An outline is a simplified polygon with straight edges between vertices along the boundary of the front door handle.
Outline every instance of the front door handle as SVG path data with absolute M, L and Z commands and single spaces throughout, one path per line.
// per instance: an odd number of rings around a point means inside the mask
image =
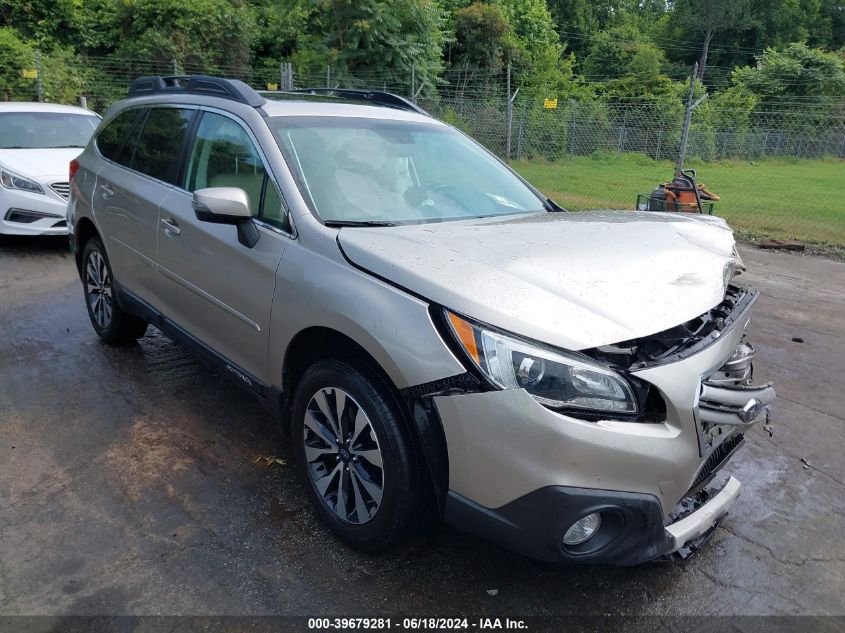
M 110 198 L 114 196 L 114 191 L 107 185 L 101 183 L 100 188 L 103 198 L 106 199 Z
M 164 233 L 170 237 L 180 236 L 181 230 L 176 221 L 172 218 L 165 218 L 160 220 L 161 223 L 164 227 Z

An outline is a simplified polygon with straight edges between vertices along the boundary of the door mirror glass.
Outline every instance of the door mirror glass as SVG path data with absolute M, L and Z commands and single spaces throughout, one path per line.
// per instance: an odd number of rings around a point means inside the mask
M 212 187 L 194 191 L 192 205 L 198 220 L 205 222 L 236 225 L 239 243 L 251 248 L 258 242 L 259 233 L 252 219 L 248 194 L 242 189 L 235 187 Z

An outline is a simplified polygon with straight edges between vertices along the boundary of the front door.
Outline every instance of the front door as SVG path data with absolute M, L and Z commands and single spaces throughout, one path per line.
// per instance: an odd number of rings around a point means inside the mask
M 278 188 L 267 170 L 255 140 L 242 123 L 227 115 L 204 111 L 188 154 L 180 189 L 171 191 L 162 202 L 158 229 L 159 297 L 157 303 L 164 314 L 177 325 L 237 366 L 229 370 L 269 384 L 268 367 L 269 326 L 275 283 L 275 274 L 289 238 L 286 229 L 287 216 Z M 193 190 L 209 187 L 239 187 L 248 193 L 252 212 L 257 221 L 261 239 L 252 249 L 238 243 L 235 226 L 197 221 L 191 202 Z

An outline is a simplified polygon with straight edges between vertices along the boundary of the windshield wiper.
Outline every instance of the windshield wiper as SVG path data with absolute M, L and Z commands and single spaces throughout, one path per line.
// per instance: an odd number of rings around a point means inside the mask
M 567 212 L 569 210 L 559 205 L 548 197 L 544 202 L 544 206 L 548 212 Z
M 372 227 L 397 226 L 395 222 L 372 220 L 325 220 L 324 225 L 330 227 Z

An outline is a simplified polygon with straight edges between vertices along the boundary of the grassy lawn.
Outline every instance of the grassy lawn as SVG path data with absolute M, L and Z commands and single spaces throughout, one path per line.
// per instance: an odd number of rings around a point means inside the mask
M 755 163 L 733 162 L 690 165 L 697 170 L 699 182 L 705 183 L 709 189 L 722 197 L 716 205 L 715 214 L 726 218 L 732 227 L 751 237 L 797 238 L 811 244 L 840 246 L 845 245 L 845 160 L 768 160 Z M 637 193 L 649 193 L 659 183 L 670 180 L 673 168 L 670 162 L 656 162 L 644 156 L 629 155 L 618 157 L 572 157 L 557 162 L 537 161 L 517 161 L 513 163 L 515 169 L 547 195 L 569 209 L 578 210 L 603 208 L 634 209 Z

